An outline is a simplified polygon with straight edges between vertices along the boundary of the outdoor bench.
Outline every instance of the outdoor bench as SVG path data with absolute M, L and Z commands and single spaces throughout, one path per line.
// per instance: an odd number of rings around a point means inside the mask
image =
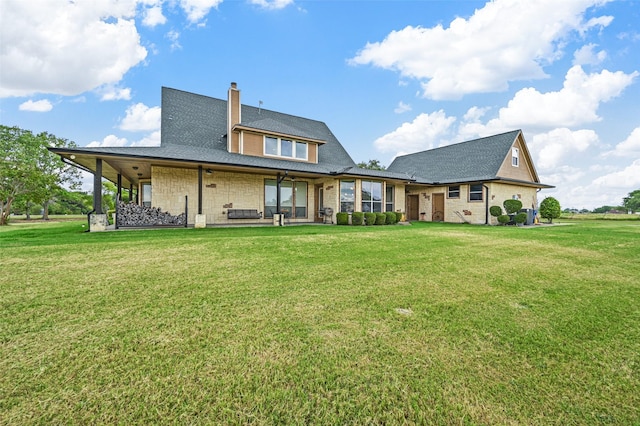
M 256 209 L 227 209 L 227 219 L 258 219 L 262 218 L 262 212 L 260 212 Z

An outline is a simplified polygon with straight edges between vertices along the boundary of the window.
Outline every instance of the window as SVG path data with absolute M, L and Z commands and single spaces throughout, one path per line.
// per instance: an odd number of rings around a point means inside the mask
M 151 207 L 152 205 L 152 201 L 151 197 L 152 193 L 151 191 L 152 187 L 150 182 L 145 182 L 147 183 L 142 183 L 142 205 L 146 207 Z
M 340 196 L 341 212 L 353 212 L 355 204 L 355 181 L 351 180 L 340 180 Z
M 482 201 L 483 199 L 483 185 L 481 184 L 472 184 L 474 185 L 470 185 L 469 198 L 470 201 Z
M 386 185 L 385 196 L 385 211 L 388 212 L 392 212 L 394 211 L 393 206 L 394 208 L 394 186 L 390 185 Z
M 454 185 L 456 186 L 449 186 L 448 189 L 448 198 L 460 198 L 460 186 L 458 185 Z
M 512 166 L 517 167 L 519 166 L 519 149 L 514 147 L 513 149 L 512 147 Z
M 295 218 L 302 218 L 307 217 L 307 182 L 282 181 L 281 184 L 281 212 L 288 217 Z M 272 218 L 277 211 L 277 181 L 274 179 L 267 179 L 265 182 L 265 218 Z
M 307 143 L 304 142 L 294 141 L 290 139 L 284 139 L 268 136 L 264 136 L 264 154 L 267 156 L 273 156 L 287 158 L 293 158 L 307 161 L 308 151 Z
M 362 181 L 362 212 L 382 212 L 382 182 L 366 181 Z

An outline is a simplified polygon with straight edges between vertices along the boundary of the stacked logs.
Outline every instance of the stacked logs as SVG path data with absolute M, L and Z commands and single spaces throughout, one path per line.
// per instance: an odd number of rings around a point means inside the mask
M 186 223 L 186 217 L 185 212 L 175 216 L 167 212 L 162 212 L 160 208 L 143 206 L 133 203 L 126 204 L 118 200 L 117 215 L 118 226 L 123 227 L 133 227 L 156 226 L 161 225 L 168 226 L 184 226 Z

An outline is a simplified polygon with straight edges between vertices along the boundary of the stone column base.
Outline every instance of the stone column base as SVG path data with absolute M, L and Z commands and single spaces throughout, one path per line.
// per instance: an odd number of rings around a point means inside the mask
M 197 214 L 195 217 L 195 221 L 194 228 L 206 228 L 206 215 L 204 214 Z
M 90 232 L 102 231 L 106 231 L 108 224 L 107 214 L 91 214 L 90 217 L 90 229 L 89 227 Z

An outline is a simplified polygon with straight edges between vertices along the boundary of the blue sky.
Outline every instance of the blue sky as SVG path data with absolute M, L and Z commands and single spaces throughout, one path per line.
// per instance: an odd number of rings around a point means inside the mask
M 623 197 L 640 186 L 640 1 L 560 0 L 431 1 L 157 0 L 0 0 L 0 123 L 39 132 L 44 130 L 84 146 L 134 146 L 159 144 L 161 85 L 223 99 L 231 81 L 238 83 L 243 103 L 323 121 L 330 127 L 355 161 L 377 159 L 387 166 L 396 155 L 419 151 L 518 128 L 522 129 L 542 182 L 557 186 L 541 194 L 557 197 L 563 207 L 586 208 L 620 204 Z

